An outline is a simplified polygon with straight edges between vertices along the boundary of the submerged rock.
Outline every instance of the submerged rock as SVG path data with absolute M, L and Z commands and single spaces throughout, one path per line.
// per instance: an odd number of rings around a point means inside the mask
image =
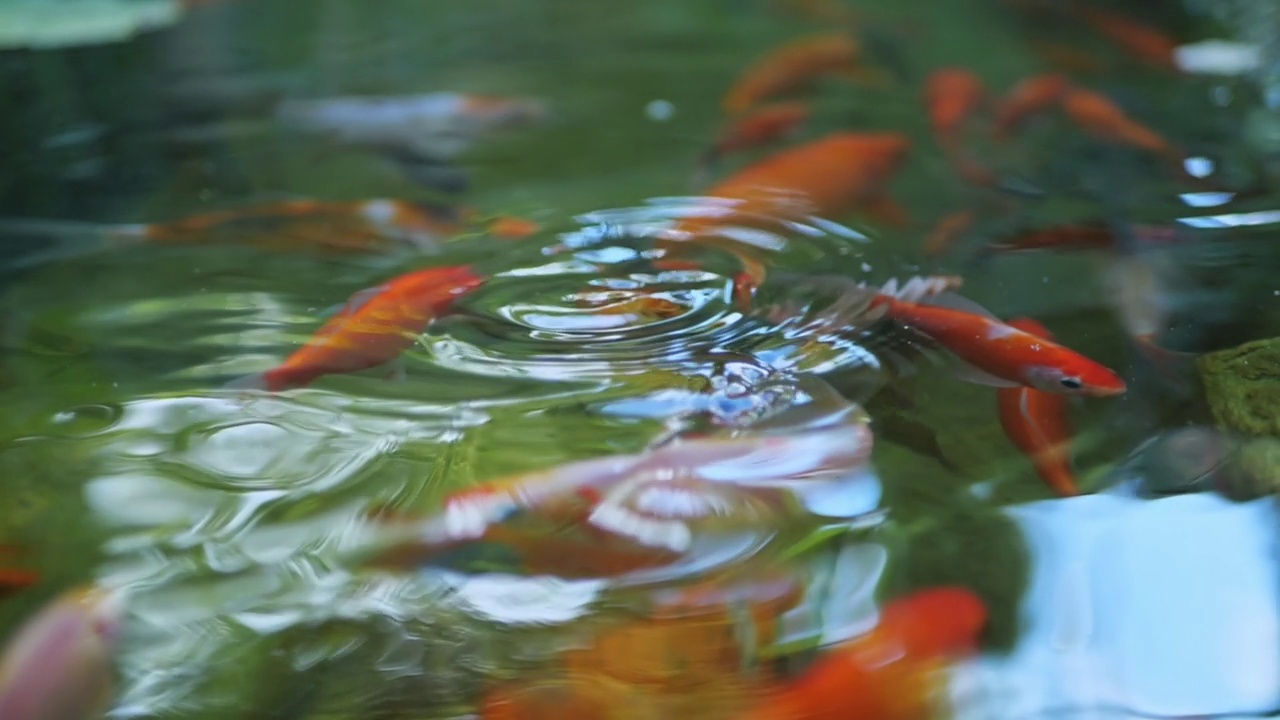
M 1232 349 L 1206 354 L 1199 359 L 1197 366 L 1204 384 L 1207 400 L 1217 422 L 1227 428 L 1247 435 L 1280 437 L 1280 338 L 1251 342 Z

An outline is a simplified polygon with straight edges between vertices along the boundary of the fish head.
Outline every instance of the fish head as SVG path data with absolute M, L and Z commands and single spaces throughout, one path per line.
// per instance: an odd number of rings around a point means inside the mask
M 1028 385 L 1044 392 L 1063 395 L 1077 395 L 1093 397 L 1103 397 L 1121 394 L 1126 391 L 1126 383 L 1117 373 L 1100 364 L 1078 355 L 1073 354 L 1055 362 L 1032 367 L 1027 370 L 1025 379 Z

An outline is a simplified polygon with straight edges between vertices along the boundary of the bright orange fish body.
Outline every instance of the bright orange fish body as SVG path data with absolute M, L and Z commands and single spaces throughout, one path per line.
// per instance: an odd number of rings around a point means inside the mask
M 860 51 L 854 39 L 844 33 L 835 33 L 804 37 L 782 45 L 758 60 L 745 71 L 730 89 L 723 101 L 723 108 L 727 113 L 736 115 L 760 102 L 780 94 L 800 89 L 822 75 L 840 72 L 851 73 L 855 71 Z
M 1177 160 L 1177 152 L 1170 143 L 1157 133 L 1132 119 L 1106 97 L 1098 93 L 1078 88 L 1071 88 L 1062 99 L 1063 110 L 1078 126 L 1100 139 L 1132 146 L 1165 156 Z
M 485 281 L 465 265 L 418 270 L 396 277 L 381 286 L 355 294 L 341 311 L 317 331 L 306 345 L 291 355 L 279 366 L 264 373 L 234 382 L 233 387 L 258 388 L 274 391 L 304 386 L 324 375 L 364 370 L 392 361 L 414 343 L 416 336 L 459 297 L 479 287 Z
M 982 381 L 998 386 L 1027 386 L 1051 393 L 1093 396 L 1108 396 L 1123 393 L 1126 388 L 1124 381 L 1113 371 L 1061 345 L 1018 329 L 987 315 L 926 303 L 905 302 L 887 295 L 879 295 L 874 303 L 887 305 L 887 316 L 924 334 L 985 376 Z
M 836 647 L 820 657 L 804 675 L 773 693 L 740 720 L 923 720 L 932 714 L 935 694 L 945 662 L 973 653 L 987 618 L 986 606 L 973 592 L 962 588 L 933 588 L 893 600 L 883 608 L 879 624 L 871 632 Z
M 1032 115 L 1051 109 L 1058 104 L 1068 88 L 1068 82 L 1064 74 L 1050 73 L 1026 78 L 1013 87 L 998 103 L 994 112 L 993 135 L 998 139 L 1006 138 L 1019 124 Z
M 999 418 L 1006 435 L 1021 452 L 1031 460 L 1037 473 L 1049 488 L 1060 496 L 1072 496 L 1080 494 L 1071 465 L 1070 442 L 1073 432 L 1070 425 L 1066 398 L 1059 394 L 1048 393 L 1028 387 L 997 388 L 997 402 Z M 1039 323 L 1026 317 L 1008 321 L 1009 325 L 1025 332 L 1051 340 L 1052 334 Z

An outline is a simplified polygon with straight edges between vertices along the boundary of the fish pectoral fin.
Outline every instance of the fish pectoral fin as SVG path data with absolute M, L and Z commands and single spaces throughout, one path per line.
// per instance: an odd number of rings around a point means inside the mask
M 386 364 L 386 380 L 390 382 L 404 382 L 407 378 L 406 366 L 402 357 L 397 357 Z

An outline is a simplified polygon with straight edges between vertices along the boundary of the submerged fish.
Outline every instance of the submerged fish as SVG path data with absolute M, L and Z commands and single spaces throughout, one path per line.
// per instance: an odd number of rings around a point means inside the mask
M 437 253 L 441 244 L 478 224 L 497 237 L 519 237 L 537 230 L 537 226 L 519 218 L 497 217 L 480 224 L 474 210 L 385 198 L 348 201 L 290 200 L 207 212 L 167 222 L 132 224 L 113 224 L 31 219 L 0 219 L 0 233 L 50 239 L 51 245 L 19 260 L 23 265 L 139 246 L 202 245 L 230 243 L 274 251 L 317 250 L 338 253 L 371 253 L 403 248 L 422 253 Z
M 1077 9 L 1083 19 L 1089 26 L 1115 43 L 1136 59 L 1158 68 L 1176 70 L 1175 52 L 1178 42 L 1162 31 L 1114 11 L 1091 5 L 1083 5 Z
M 121 630 L 123 612 L 118 597 L 103 588 L 91 587 L 73 589 L 57 598 L 17 630 L 0 658 L 0 718 L 7 720 L 97 720 L 108 708 L 113 698 L 114 660 Z
M 1071 465 L 1070 444 L 1073 433 L 1070 424 L 1066 399 L 1062 394 L 1044 392 L 1030 387 L 996 388 L 999 420 L 1006 435 L 1020 451 L 1030 459 L 1037 473 L 1048 487 L 1060 496 L 1072 496 L 1080 494 Z M 1052 334 L 1037 321 L 1027 318 L 1018 318 L 1007 321 L 1011 327 L 1052 341 Z
M 1029 117 L 1056 107 L 1068 89 L 1069 85 L 1067 78 L 1058 72 L 1028 77 L 1018 83 L 1003 97 L 999 100 L 994 111 L 993 134 L 996 139 L 1006 139 L 1015 128 Z
M 494 543 L 517 555 L 526 571 L 568 577 L 617 577 L 637 570 L 661 568 L 682 560 L 723 536 L 741 537 L 744 532 L 767 539 L 796 513 L 825 512 L 826 506 L 809 506 L 810 492 L 817 493 L 814 502 L 856 481 L 869 459 L 872 438 L 863 418 L 854 418 L 833 426 L 786 434 L 682 439 L 639 454 L 607 456 L 501 479 L 448 496 L 441 511 L 399 528 L 408 532 L 403 541 L 394 541 L 369 564 L 404 569 L 437 562 L 454 552 Z
M 36 571 L 14 567 L 0 567 L 0 599 L 12 594 L 23 590 L 39 582 L 41 577 L 40 573 Z M 17 547 L 6 545 L 0 545 L 0 557 L 10 557 L 20 554 Z
M 394 157 L 445 160 L 458 156 L 481 137 L 498 130 L 525 126 L 545 118 L 549 112 L 542 101 L 525 98 L 471 95 L 449 92 L 436 92 L 409 96 L 346 97 L 309 100 L 286 100 L 277 107 L 277 118 L 283 123 L 301 131 L 318 133 L 339 144 L 386 153 Z
M 783 93 L 794 91 L 805 87 L 821 76 L 831 74 L 855 75 L 859 72 L 858 59 L 861 51 L 854 39 L 844 32 L 803 37 L 777 47 L 747 68 L 727 93 L 723 101 L 723 109 L 730 114 L 738 114 L 763 101 Z
M 986 102 L 986 90 L 980 78 L 966 68 L 950 67 L 934 71 L 928 78 L 924 93 L 924 99 L 935 138 L 957 172 L 963 178 L 978 185 L 991 185 L 996 181 L 993 174 L 970 158 L 963 144 L 962 132 L 967 122 Z
M 987 608 L 980 598 L 968 589 L 939 586 L 894 599 L 883 607 L 877 626 L 869 632 L 828 650 L 799 678 L 766 692 L 766 698 L 750 711 L 738 717 L 742 720 L 923 720 L 934 715 L 946 664 L 976 652 L 979 638 L 987 622 Z
M 1134 147 L 1154 153 L 1171 160 L 1179 161 L 1182 155 L 1170 142 L 1154 131 L 1131 118 L 1105 96 L 1089 90 L 1073 87 L 1067 91 L 1062 100 L 1062 108 L 1069 118 L 1078 126 L 1098 139 Z
M 947 293 L 924 298 L 919 302 L 907 302 L 886 294 L 877 297 L 875 304 L 885 308 L 888 317 L 923 334 L 946 349 L 962 362 L 961 375 L 971 381 L 998 387 L 1027 386 L 1050 393 L 1107 396 L 1123 393 L 1126 388 L 1124 381 L 1112 370 L 1061 345 L 1010 326 L 975 304 L 951 294 Z
M 962 234 L 972 226 L 976 218 L 975 213 L 970 210 L 961 210 L 946 215 L 939 219 L 925 240 L 922 248 L 923 254 L 927 257 L 935 257 L 944 253 L 954 244 L 956 237 Z
M 398 276 L 379 286 L 355 294 L 340 311 L 315 333 L 309 342 L 274 369 L 234 381 L 228 387 L 274 391 L 305 386 L 323 375 L 363 370 L 393 361 L 406 349 L 412 345 L 419 334 L 457 299 L 478 287 L 485 281 L 466 265 L 423 269 Z
M 678 243 L 692 241 L 723 246 L 743 263 L 743 272 L 734 278 L 734 294 L 741 306 L 764 280 L 765 266 L 753 257 L 748 244 L 733 237 L 733 228 L 772 227 L 782 220 L 802 220 L 810 214 L 829 219 L 856 207 L 901 223 L 906 214 L 888 198 L 883 185 L 902 163 L 911 144 L 905 135 L 894 133 L 836 133 L 777 153 L 743 169 L 703 192 L 710 200 L 677 223 L 658 244 L 665 254 L 673 254 Z
M 765 145 L 783 138 L 794 131 L 811 117 L 811 110 L 805 102 L 787 102 L 762 106 L 730 121 L 713 144 L 699 160 L 700 171 L 705 172 L 727 155 L 743 150 Z

